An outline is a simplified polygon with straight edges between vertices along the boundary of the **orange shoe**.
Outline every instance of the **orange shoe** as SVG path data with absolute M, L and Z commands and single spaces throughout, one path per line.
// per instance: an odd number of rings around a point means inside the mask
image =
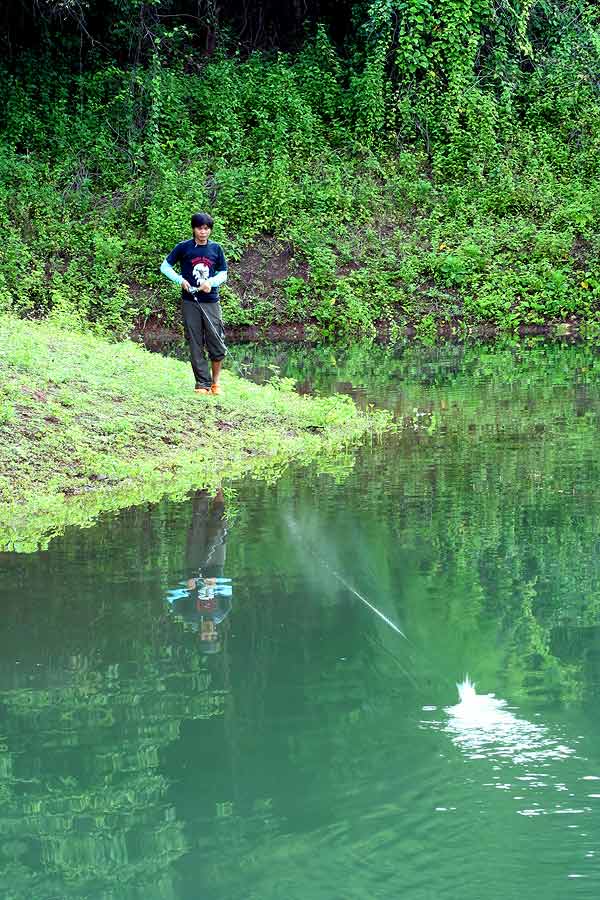
M 211 386 L 210 393 L 214 395 L 218 395 L 222 392 L 221 391 L 219 384 L 213 383 Z
M 194 392 L 197 394 L 202 394 L 206 395 L 212 392 L 209 388 L 198 386 L 194 388 Z

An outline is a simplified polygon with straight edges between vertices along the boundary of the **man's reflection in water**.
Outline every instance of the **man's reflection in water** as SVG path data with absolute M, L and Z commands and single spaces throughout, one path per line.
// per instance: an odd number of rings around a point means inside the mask
M 217 653 L 221 650 L 220 627 L 232 609 L 232 581 L 223 577 L 226 553 L 227 526 L 223 495 L 220 488 L 212 499 L 205 491 L 198 491 L 192 501 L 192 520 L 188 534 L 186 556 L 186 579 L 168 593 L 167 598 L 173 612 L 198 634 L 200 651 L 207 654 Z

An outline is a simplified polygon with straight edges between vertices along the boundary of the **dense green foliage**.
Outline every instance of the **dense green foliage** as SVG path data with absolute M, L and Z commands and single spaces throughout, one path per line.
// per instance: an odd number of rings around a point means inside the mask
M 186 18 L 185 7 L 118 1 L 107 41 L 107 21 L 91 3 L 86 20 L 75 17 L 70 4 L 45 6 L 37 46 L 5 62 L 1 79 L 0 214 L 4 238 L 0 256 L 0 308 L 28 316 L 74 317 L 123 334 L 135 323 L 176 320 L 177 293 L 157 272 L 161 259 L 189 230 L 189 212 L 200 207 L 211 210 L 219 221 L 213 237 L 222 241 L 233 264 L 231 281 L 224 291 L 227 319 L 233 325 L 303 322 L 327 337 L 373 334 L 376 323 L 396 328 L 408 322 L 487 322 L 507 328 L 576 318 L 596 323 L 600 292 L 599 257 L 600 18 L 592 2 L 552 0 L 511 4 L 489 0 L 376 0 L 355 4 L 345 22 L 314 4 L 305 41 L 296 28 L 290 52 L 278 52 L 275 36 L 266 49 L 238 48 L 235 15 L 230 22 L 211 22 Z

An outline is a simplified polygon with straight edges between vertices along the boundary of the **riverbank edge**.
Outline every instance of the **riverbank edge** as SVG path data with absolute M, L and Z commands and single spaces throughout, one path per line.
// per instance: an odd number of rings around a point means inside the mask
M 509 336 L 525 337 L 536 336 L 552 338 L 570 338 L 584 340 L 590 339 L 597 340 L 600 335 L 600 329 L 578 321 L 567 321 L 548 324 L 524 325 L 510 330 L 492 325 L 468 325 L 463 322 L 441 323 L 425 318 L 418 323 L 391 329 L 387 323 L 378 323 L 372 339 L 382 342 L 394 342 L 402 339 L 436 341 L 466 341 L 470 340 L 499 341 Z M 249 343 L 260 341 L 317 344 L 324 342 L 323 335 L 317 335 L 312 324 L 296 323 L 260 326 L 256 325 L 228 327 L 228 336 L 231 343 Z M 156 350 L 167 344 L 183 340 L 183 333 L 179 329 L 158 327 L 154 322 L 146 326 L 136 327 L 131 334 L 131 339 L 141 343 L 149 349 Z M 364 337 L 361 342 L 369 339 Z
M 245 476 L 275 480 L 293 460 L 341 476 L 352 467 L 352 448 L 367 435 L 378 435 L 391 426 L 389 413 L 370 409 L 361 412 L 348 397 L 309 397 L 295 393 L 289 380 L 275 378 L 268 385 L 256 385 L 225 371 L 222 396 L 195 396 L 189 364 L 151 353 L 131 341 L 111 344 L 88 333 L 70 332 L 48 322 L 29 322 L 7 316 L 0 317 L 0 551 L 32 552 L 47 547 L 50 541 L 71 525 L 90 526 L 104 513 L 169 497 L 182 500 L 193 488 L 211 490 Z

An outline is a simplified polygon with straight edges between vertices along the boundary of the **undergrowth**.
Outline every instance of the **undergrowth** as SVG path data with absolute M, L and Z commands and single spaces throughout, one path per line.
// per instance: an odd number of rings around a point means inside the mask
M 189 232 L 189 212 L 206 208 L 217 218 L 213 238 L 223 243 L 231 264 L 231 280 L 222 292 L 225 315 L 231 326 L 302 322 L 321 338 L 348 339 L 373 335 L 382 324 L 394 329 L 411 322 L 428 331 L 442 323 L 488 323 L 509 331 L 522 325 L 576 320 L 594 328 L 599 324 L 600 96 L 596 75 L 600 53 L 599 17 L 590 4 L 578 0 L 576 17 L 559 3 L 525 4 L 520 12 L 484 0 L 433 5 L 425 1 L 369 3 L 365 19 L 345 49 L 333 44 L 323 26 L 294 54 L 255 52 L 243 57 L 224 42 L 212 56 L 193 61 L 171 49 L 165 34 L 143 61 L 75 67 L 47 46 L 43 59 L 26 55 L 2 71 L 0 161 L 0 309 L 30 318 L 44 317 L 123 336 L 137 326 L 178 322 L 178 292 L 157 273 L 162 257 Z M 263 259 L 260 274 L 249 265 L 253 252 Z M 281 250 L 286 264 L 272 265 Z

